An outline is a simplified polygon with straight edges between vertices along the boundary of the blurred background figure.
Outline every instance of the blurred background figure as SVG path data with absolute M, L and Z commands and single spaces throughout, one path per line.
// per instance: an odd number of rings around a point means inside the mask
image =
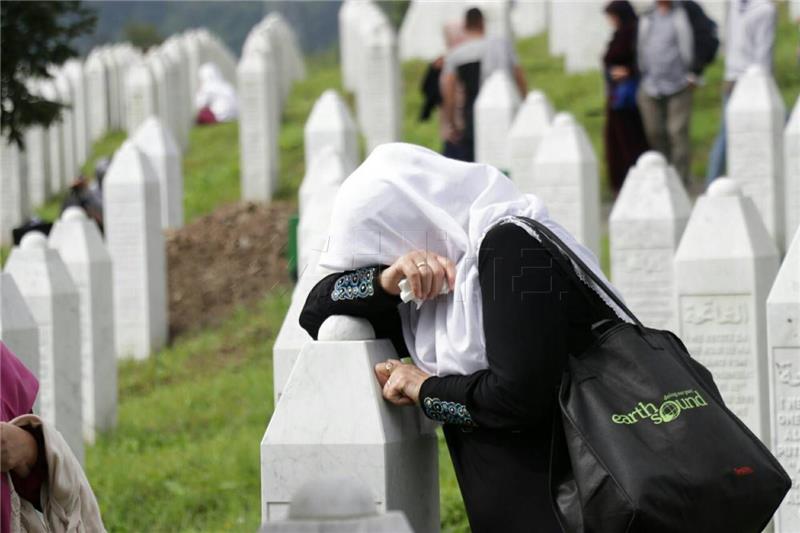
M 615 195 L 619 193 L 629 168 L 634 165 L 640 154 L 649 150 L 636 100 L 640 80 L 636 62 L 636 46 L 638 18 L 631 4 L 626 0 L 613 0 L 605 7 L 605 13 L 614 31 L 603 58 L 607 94 L 604 136 L 606 162 L 610 185 Z
M 420 112 L 419 121 L 424 122 L 428 120 L 436 108 L 441 106 L 442 101 L 441 86 L 441 75 L 445 57 L 443 54 L 429 64 L 427 68 L 420 88 L 424 101 Z M 445 24 L 444 30 L 446 49 L 448 52 L 458 45 L 464 40 L 465 36 L 464 28 L 462 22 L 453 22 Z M 459 87 L 457 89 L 463 99 L 463 88 Z
M 768 72 L 772 72 L 773 52 L 777 20 L 777 10 L 772 0 L 732 0 L 729 5 L 725 57 L 725 74 L 722 92 L 723 109 L 721 115 L 720 128 L 709 156 L 706 178 L 706 186 L 716 178 L 726 173 L 726 134 L 725 109 L 736 81 L 750 65 L 758 64 Z
M 237 96 L 234 88 L 222 75 L 218 67 L 212 63 L 204 63 L 198 70 L 199 87 L 195 96 L 195 107 L 197 114 L 196 123 L 201 124 L 209 124 L 232 121 L 238 119 L 238 105 Z
M 443 156 L 470 162 L 474 161 L 474 126 L 473 107 L 482 83 L 496 70 L 504 69 L 514 78 L 522 98 L 527 94 L 527 84 L 513 45 L 508 39 L 495 36 L 486 36 L 483 13 L 477 8 L 471 8 L 465 13 L 464 36 L 462 42 L 447 53 L 444 59 L 441 78 L 442 100 L 442 134 L 444 141 Z M 463 90 L 463 103 L 459 95 L 459 90 Z
M 61 214 L 69 207 L 79 207 L 85 211 L 88 217 L 96 222 L 99 228 L 103 231 L 103 216 L 102 191 L 99 195 L 90 189 L 88 181 L 85 176 L 82 175 L 73 181 L 68 192 L 61 205 Z
M 675 168 L 685 183 L 690 181 L 690 147 L 689 130 L 692 111 L 693 88 L 701 83 L 702 70 L 714 60 L 719 44 L 716 25 L 705 13 L 699 5 L 691 0 L 657 0 L 652 8 L 642 15 L 638 28 L 637 45 L 638 66 L 642 76 L 641 85 L 637 98 L 648 142 L 652 148 L 662 153 Z

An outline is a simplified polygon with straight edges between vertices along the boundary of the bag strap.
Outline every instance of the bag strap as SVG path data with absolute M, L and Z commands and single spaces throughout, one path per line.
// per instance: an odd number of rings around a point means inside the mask
M 643 328 L 644 326 L 635 315 L 624 303 L 613 290 L 608 287 L 591 268 L 587 266 L 579 256 L 568 246 L 549 228 L 540 222 L 529 218 L 519 216 L 518 219 L 524 222 L 534 230 L 542 234 L 558 248 L 561 252 L 575 263 L 581 271 L 593 281 L 618 307 L 633 320 L 636 326 Z

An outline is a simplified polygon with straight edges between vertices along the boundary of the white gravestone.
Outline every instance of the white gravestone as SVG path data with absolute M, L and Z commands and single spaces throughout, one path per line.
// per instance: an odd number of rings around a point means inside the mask
M 565 54 L 568 44 L 570 19 L 569 18 L 569 7 L 571 0 L 548 0 L 548 49 L 551 56 L 561 56 Z M 606 23 L 598 17 L 598 24 Z
M 296 36 L 294 32 L 287 22 L 276 10 L 267 15 L 265 19 L 268 25 L 272 25 L 272 30 L 276 32 L 281 45 L 282 59 L 287 79 L 289 83 L 301 80 L 305 78 L 305 68 L 302 54 Z
M 332 146 L 328 145 L 322 148 L 311 161 L 299 190 L 299 222 L 297 233 L 298 267 L 300 271 L 315 263 L 318 256 L 327 246 L 327 240 L 334 199 L 341 185 L 355 167 L 354 163 L 344 156 Z
M 546 204 L 552 217 L 566 227 L 580 242 L 591 249 L 595 254 L 599 254 L 600 246 L 600 210 L 598 162 L 585 130 L 568 113 L 559 113 L 553 120 L 551 127 L 544 135 L 534 156 L 533 173 L 533 190 Z
M 554 115 L 553 107 L 542 91 L 530 91 L 517 113 L 508 136 L 508 141 L 510 152 L 510 176 L 521 191 L 529 193 L 535 192 L 532 188 L 532 171 L 533 159 L 540 140 L 549 127 Z
M 799 95 L 784 131 L 784 174 L 785 214 L 785 244 L 784 249 L 788 249 L 790 241 L 796 230 L 800 225 L 800 97 Z
M 11 274 L 4 272 L 0 272 L 0 339 L 23 363 L 37 378 L 40 374 L 39 337 L 38 326 L 31 313 Z
M 47 129 L 41 126 L 32 126 L 25 132 L 25 151 L 27 167 L 29 205 L 32 209 L 44 204 L 50 195 L 49 168 L 49 141 Z
M 599 69 L 602 65 L 602 58 L 611 34 L 610 25 L 606 23 L 603 11 L 605 4 L 605 0 L 582 0 L 565 3 L 561 8 L 562 14 L 568 21 L 565 54 L 565 71 L 571 73 L 576 73 Z
M 297 283 L 292 293 L 290 306 L 285 316 L 280 329 L 273 345 L 273 391 L 276 405 L 280 398 L 294 364 L 300 352 L 307 342 L 312 340 L 310 336 L 299 324 L 299 317 L 310 292 L 317 283 L 330 272 L 318 267 L 311 265 L 302 270 L 298 270 L 299 274 Z
M 23 222 L 29 215 L 29 201 L 27 191 L 26 156 L 15 143 L 8 140 L 4 137 L 0 137 L 0 185 L 0 245 L 7 245 L 13 242 L 12 230 Z
M 769 405 L 766 325 L 765 306 L 767 295 L 778 269 L 778 253 L 752 200 L 742 194 L 736 180 L 717 178 L 696 203 L 675 256 L 675 274 L 678 320 L 678 333 L 693 356 L 710 370 L 728 407 L 765 443 L 769 443 Z
M 128 70 L 125 83 L 126 105 L 126 123 L 128 135 L 132 136 L 143 122 L 149 117 L 158 114 L 158 98 L 156 92 L 155 80 L 151 67 L 147 61 L 141 61 L 131 66 Z
M 304 127 L 304 147 L 306 168 L 310 165 L 314 157 L 326 146 L 333 146 L 348 161 L 354 163 L 359 161 L 358 131 L 349 109 L 344 101 L 335 90 L 330 89 L 325 91 L 315 103 Z
M 395 355 L 391 342 L 385 339 L 376 340 L 368 322 L 350 317 L 329 317 L 320 331 L 320 341 L 307 343 L 299 356 L 261 442 L 261 497 L 262 523 L 288 518 L 290 497 L 306 482 L 320 476 L 351 475 L 368 485 L 379 511 L 404 511 L 414 531 L 427 532 L 439 530 L 438 453 L 435 434 L 418 409 L 393 407 L 383 399 L 373 370 L 377 363 Z M 347 383 L 346 387 L 320 387 L 321 382 Z
M 785 106 L 773 78 L 759 66 L 751 66 L 738 80 L 726 108 L 727 134 L 727 162 L 729 177 L 739 181 L 745 194 L 753 199 L 771 236 L 779 247 L 783 248 L 784 241 L 783 158 L 783 133 L 785 118 Z
M 97 432 L 110 429 L 115 426 L 117 406 L 117 364 L 114 345 L 114 321 L 111 259 L 96 223 L 88 218 L 81 208 L 70 206 L 53 226 L 49 238 L 50 246 L 58 251 L 67 268 L 79 294 L 80 306 L 83 439 L 94 444 Z
M 155 171 L 145 155 L 127 140 L 115 154 L 103 184 L 105 233 L 109 252 L 112 257 L 116 351 L 117 357 L 143 359 L 166 344 L 168 330 L 165 243 L 161 228 L 160 188 Z
M 104 48 L 100 56 L 106 67 L 108 87 L 108 126 L 110 130 L 115 130 L 119 128 L 122 122 L 121 117 L 121 85 L 125 81 L 120 79 L 119 70 L 113 56 L 112 48 Z
M 501 69 L 492 73 L 482 86 L 474 104 L 475 158 L 477 162 L 489 164 L 503 170 L 509 170 L 511 162 L 511 152 L 508 139 L 520 101 L 520 96 L 517 87 L 509 73 Z
M 154 49 L 145 57 L 145 62 L 149 68 L 151 74 L 153 86 L 153 93 L 155 97 L 155 107 L 156 111 L 155 115 L 168 127 L 172 128 L 172 111 L 168 85 L 170 81 L 168 77 L 167 66 L 158 51 Z
M 188 100 L 190 101 L 194 99 L 189 90 L 188 73 L 188 59 L 185 51 L 178 38 L 173 37 L 167 40 L 162 48 L 165 55 L 170 58 L 175 70 L 174 103 L 175 107 L 174 111 L 178 125 L 175 134 L 177 140 L 181 148 L 185 150 L 188 146 L 188 135 L 193 119 L 191 115 L 190 110 L 184 103 Z
M 24 236 L 20 245 L 12 250 L 5 269 L 12 276 L 25 300 L 32 315 L 38 326 L 40 363 L 39 376 L 40 387 L 38 397 L 42 418 L 60 431 L 78 459 L 83 461 L 82 384 L 80 309 L 78 292 L 68 271 L 57 251 L 48 247 L 46 237 L 38 232 L 30 232 Z
M 444 30 L 445 24 L 451 20 L 457 20 L 462 17 L 463 7 L 462 3 L 443 0 L 411 0 L 400 27 L 398 35 L 400 60 L 420 59 L 426 61 L 431 61 L 444 54 L 446 50 L 446 44 Z
M 75 134 L 74 141 L 77 165 L 79 166 L 86 161 L 90 154 L 91 143 L 88 133 L 88 128 L 89 102 L 87 99 L 87 85 L 82 62 L 76 59 L 71 59 L 66 62 L 64 66 L 64 72 L 71 86 L 73 97 L 73 126 Z
M 512 6 L 511 15 L 512 28 L 515 36 L 519 38 L 524 38 L 536 36 L 546 30 L 547 18 L 547 2 L 543 0 L 519 0 Z
M 770 369 L 771 442 L 772 451 L 780 461 L 793 480 L 793 486 L 775 516 L 775 533 L 789 533 L 800 530 L 800 229 L 795 235 L 767 299 L 767 331 L 769 346 L 768 358 Z
M 162 227 L 175 229 L 183 226 L 183 179 L 181 165 L 181 156 L 177 145 L 171 133 L 157 117 L 151 116 L 144 121 L 134 135 L 132 141 L 136 146 L 148 159 L 157 176 L 160 189 L 161 217 Z
M 357 102 L 357 110 L 358 120 L 365 137 L 368 152 L 380 144 L 399 140 L 401 136 L 403 110 L 402 93 L 402 83 L 395 32 L 387 18 L 379 8 L 371 3 L 364 3 L 365 17 L 359 24 L 360 45 Z
M 359 24 L 363 15 L 364 7 L 370 0 L 344 0 L 338 14 L 341 75 L 344 88 L 352 92 L 356 92 L 358 85 L 359 59 L 359 49 L 361 45 L 359 37 Z
M 631 309 L 646 326 L 660 329 L 675 330 L 674 271 L 673 260 L 691 211 L 691 201 L 675 169 L 668 165 L 663 155 L 651 151 L 641 155 L 635 166 L 630 169 L 610 215 L 609 226 L 611 269 L 611 278 Z
M 74 99 L 71 86 L 69 81 L 64 73 L 60 72 L 54 78 L 54 85 L 56 89 L 59 101 L 64 107 L 61 112 L 61 130 L 60 128 L 62 146 L 63 168 L 66 175 L 67 181 L 65 185 L 69 186 L 72 180 L 77 174 L 79 168 L 75 144 L 74 107 Z
M 109 125 L 108 120 L 108 74 L 106 64 L 101 57 L 99 49 L 95 49 L 88 56 L 84 66 L 87 86 L 88 114 L 88 122 L 89 138 L 92 142 L 102 137 L 108 130 Z
M 69 180 L 69 175 L 64 165 L 64 157 L 62 137 L 62 122 L 58 119 L 48 127 L 49 157 L 50 164 L 49 167 L 50 173 L 48 178 L 49 180 L 51 194 L 55 195 L 63 191 L 65 183 Z M 41 92 L 41 96 L 48 101 L 54 102 L 58 102 L 58 96 L 53 82 L 48 80 L 40 83 L 39 88 Z
M 243 200 L 266 202 L 270 201 L 277 183 L 278 162 L 277 158 L 279 109 L 277 94 L 279 90 L 275 81 L 273 67 L 269 60 L 272 54 L 266 53 L 269 49 L 265 47 L 262 52 L 255 50 L 248 50 L 242 58 L 237 69 L 239 93 L 239 131 L 241 186 Z

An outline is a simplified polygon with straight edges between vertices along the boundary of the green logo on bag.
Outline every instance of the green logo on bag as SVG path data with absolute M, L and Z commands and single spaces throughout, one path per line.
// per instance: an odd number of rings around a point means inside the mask
M 678 418 L 682 411 L 708 406 L 708 404 L 697 390 L 686 390 L 682 391 L 669 393 L 664 395 L 663 400 L 660 406 L 650 402 L 639 402 L 631 412 L 626 414 L 612 414 L 611 421 L 617 424 L 633 424 L 645 419 L 649 419 L 655 424 L 668 423 Z

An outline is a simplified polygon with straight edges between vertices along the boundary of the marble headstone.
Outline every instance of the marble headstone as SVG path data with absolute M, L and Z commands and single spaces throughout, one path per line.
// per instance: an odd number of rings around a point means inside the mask
M 6 272 L 0 272 L 0 339 L 23 363 L 37 378 L 40 374 L 39 336 L 38 326 L 31 313 L 25 300 L 11 275 Z
M 689 353 L 711 371 L 727 406 L 765 443 L 769 443 L 769 399 L 765 302 L 778 269 L 778 252 L 751 198 L 743 195 L 737 181 L 721 177 L 714 181 L 696 203 L 675 256 L 678 334 L 687 346 Z
M 575 236 L 577 240 L 599 255 L 600 247 L 600 210 L 598 162 L 585 130 L 569 113 L 559 113 L 553 120 L 551 127 L 545 133 L 534 156 L 533 171 L 533 191 L 542 198 L 550 211 L 550 215 Z
M 110 429 L 115 426 L 117 405 L 117 362 L 114 350 L 114 315 L 111 259 L 96 223 L 88 218 L 81 208 L 69 207 L 54 225 L 49 236 L 50 246 L 58 251 L 68 270 L 78 292 L 80 303 L 83 438 L 86 442 L 93 443 L 97 432 Z
M 603 18 L 603 9 L 606 3 L 604 0 L 582 0 L 563 2 L 560 8 L 564 17 L 568 20 L 566 28 L 565 63 L 565 71 L 571 73 L 585 72 L 591 70 L 598 70 L 602 65 L 602 58 L 611 34 L 611 27 Z
M 278 163 L 277 139 L 279 115 L 277 94 L 279 90 L 274 79 L 274 71 L 269 59 L 272 55 L 268 52 L 270 48 L 264 48 L 262 54 L 254 50 L 246 51 L 237 68 L 239 92 L 239 131 L 241 186 L 243 200 L 269 202 L 276 187 Z
M 509 170 L 511 163 L 511 151 L 508 139 L 517 110 L 520 105 L 520 96 L 516 85 L 508 72 L 501 70 L 497 70 L 489 76 L 483 84 L 474 104 L 475 158 L 477 162 L 489 164 L 503 170 Z
M 290 497 L 306 482 L 320 476 L 352 475 L 369 487 L 379 511 L 403 511 L 415 531 L 439 531 L 438 457 L 435 433 L 419 411 L 392 406 L 384 400 L 374 374 L 374 365 L 396 354 L 391 342 L 385 339 L 375 340 L 370 324 L 361 319 L 337 316 L 329 318 L 320 330 L 320 341 L 306 343 L 299 356 L 261 442 L 261 499 L 262 523 L 288 518 Z M 348 386 L 335 388 L 319 387 L 319 383 L 340 381 Z
M 108 116 L 108 107 L 109 103 L 108 96 L 108 74 L 106 65 L 101 57 L 99 49 L 95 49 L 88 55 L 84 68 L 86 78 L 88 107 L 88 126 L 90 143 L 104 136 L 109 127 Z
M 65 106 L 62 110 L 61 115 L 61 128 L 60 128 L 62 148 L 62 162 L 67 181 L 64 185 L 69 186 L 72 179 L 76 176 L 79 166 L 75 143 L 75 130 L 74 111 L 75 107 L 73 91 L 69 80 L 63 72 L 58 72 L 54 78 L 54 85 L 56 89 L 58 97 L 58 101 Z
M 547 22 L 547 2 L 540 0 L 518 0 L 513 6 L 511 12 L 511 22 L 514 35 L 519 38 L 524 38 L 536 36 L 545 31 Z
M 168 330 L 165 244 L 162 232 L 159 182 L 155 171 L 146 156 L 130 141 L 126 141 L 116 153 L 106 175 L 103 186 L 105 234 L 109 253 L 112 257 L 116 353 L 118 357 L 143 359 L 166 344 Z
M 81 61 L 76 59 L 71 59 L 66 62 L 64 66 L 64 72 L 71 86 L 73 97 L 73 126 L 75 134 L 74 141 L 77 165 L 80 166 L 90 156 L 91 143 L 88 130 L 89 114 L 89 102 L 87 99 L 87 84 L 83 65 Z
M 361 19 L 364 5 L 371 0 L 344 0 L 338 12 L 340 61 L 343 87 L 352 92 L 357 91 L 359 64 L 359 49 L 361 45 L 358 26 Z
M 299 271 L 315 263 L 318 255 L 326 246 L 333 206 L 333 201 L 341 185 L 355 167 L 354 163 L 338 151 L 331 144 L 322 148 L 311 161 L 299 190 L 299 223 L 297 231 L 298 266 Z
M 790 241 L 796 230 L 800 225 L 800 97 L 799 95 L 784 131 L 784 184 L 785 206 L 785 244 L 784 249 L 788 249 Z
M 727 166 L 730 177 L 740 182 L 744 194 L 752 198 L 761 215 L 770 234 L 779 247 L 783 249 L 784 239 L 783 161 L 783 133 L 785 118 L 785 106 L 773 78 L 759 66 L 752 66 L 738 79 L 726 108 L 727 134 Z
M 13 242 L 12 230 L 28 217 L 30 204 L 27 192 L 26 156 L 14 142 L 0 136 L 0 245 L 7 245 Z
M 126 96 L 126 123 L 128 135 L 133 136 L 138 128 L 142 125 L 147 118 L 154 115 L 158 115 L 158 97 L 156 93 L 155 79 L 149 62 L 141 61 L 131 66 L 128 70 L 125 82 Z
M 771 414 L 771 448 L 793 480 L 793 486 L 775 516 L 775 533 L 788 533 L 800 530 L 800 230 L 797 230 L 767 299 L 767 333 L 769 346 L 768 359 L 770 368 L 769 383 Z
M 135 145 L 148 159 L 157 176 L 160 189 L 161 217 L 162 227 L 175 229 L 183 226 L 183 178 L 181 166 L 181 154 L 172 134 L 156 116 L 149 116 L 140 126 L 135 133 L 132 140 Z
M 51 194 L 57 194 L 64 190 L 66 182 L 71 178 L 64 165 L 65 161 L 63 148 L 62 135 L 62 127 L 63 123 L 60 121 L 55 121 L 48 127 L 49 159 L 50 163 L 49 167 L 50 173 L 48 178 L 49 180 Z M 58 102 L 58 95 L 53 82 L 49 80 L 40 83 L 39 87 L 42 97 L 49 101 L 54 102 Z
M 508 142 L 510 150 L 510 176 L 520 190 L 529 193 L 533 193 L 532 174 L 533 159 L 541 138 L 549 127 L 554 114 L 553 107 L 542 91 L 530 91 L 516 115 L 508 137 Z
M 310 481 L 302 486 L 292 495 L 288 519 L 284 521 L 267 523 L 263 527 L 260 533 L 307 533 L 311 531 L 318 533 L 352 533 L 360 531 L 374 533 L 412 533 L 413 530 L 402 512 L 394 511 L 379 514 L 375 502 L 375 498 L 369 487 L 359 480 L 350 476 L 324 476 Z
M 25 133 L 25 149 L 28 184 L 29 205 L 32 209 L 45 203 L 50 195 L 49 169 L 50 159 L 48 130 L 41 126 L 31 126 Z
M 38 232 L 30 232 L 24 236 L 19 246 L 12 249 L 5 270 L 12 276 L 38 326 L 40 363 L 38 378 L 40 383 L 38 398 L 42 418 L 59 430 L 79 460 L 83 460 L 82 381 L 80 310 L 79 295 L 67 268 L 56 250 L 48 248 L 46 236 Z
M 121 114 L 122 109 L 121 98 L 122 94 L 121 87 L 125 80 L 120 80 L 120 70 L 114 58 L 113 50 L 108 47 L 103 49 L 100 57 L 104 62 L 106 67 L 108 87 L 108 123 L 109 129 L 118 129 L 122 123 Z
M 691 211 L 691 201 L 675 169 L 668 165 L 662 154 L 652 151 L 641 155 L 635 166 L 630 169 L 610 215 L 609 226 L 611 266 L 611 278 L 615 286 L 622 294 L 630 308 L 645 325 L 653 328 L 675 330 L 674 276 L 673 263 L 676 251 Z
M 560 56 L 564 55 L 567 49 L 570 29 L 569 9 L 571 0 L 548 0 L 548 49 L 551 56 Z M 605 21 L 598 20 L 597 23 L 601 25 Z
M 305 162 L 307 169 L 316 155 L 326 146 L 332 146 L 349 162 L 355 163 L 359 161 L 358 131 L 349 109 L 344 101 L 335 90 L 330 89 L 325 91 L 315 103 L 304 127 L 304 140 Z
M 357 92 L 357 117 L 365 138 L 368 152 L 380 144 L 399 140 L 401 136 L 403 111 L 402 90 L 402 83 L 395 32 L 390 22 L 380 9 L 369 1 L 361 4 L 366 12 L 364 17 L 359 22 L 359 44 L 361 48 L 359 55 L 359 68 Z

